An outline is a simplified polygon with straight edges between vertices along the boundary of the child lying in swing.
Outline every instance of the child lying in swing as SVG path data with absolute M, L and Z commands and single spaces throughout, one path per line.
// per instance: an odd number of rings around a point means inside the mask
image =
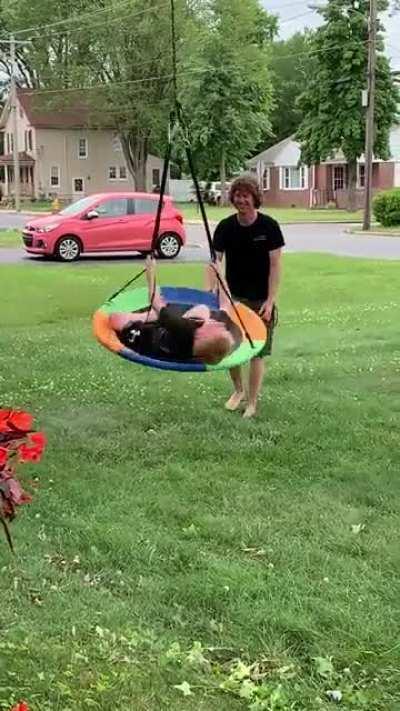
M 228 330 L 229 318 L 227 313 L 230 303 L 228 298 L 222 289 L 220 295 L 220 311 L 227 317 L 216 321 L 207 305 L 197 305 L 180 314 L 178 305 L 167 304 L 155 287 L 155 260 L 149 255 L 146 260 L 146 270 L 149 298 L 151 306 L 149 311 L 130 313 L 115 313 L 110 316 L 110 325 L 117 332 L 119 340 L 127 347 L 143 355 L 166 360 L 179 361 L 195 360 L 214 365 L 230 354 L 234 347 L 234 338 Z M 209 270 L 214 269 L 210 265 Z

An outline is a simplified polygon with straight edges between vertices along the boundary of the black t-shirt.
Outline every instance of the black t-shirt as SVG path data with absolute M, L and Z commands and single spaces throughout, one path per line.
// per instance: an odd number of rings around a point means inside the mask
M 270 270 L 270 252 L 284 246 L 284 239 L 278 223 L 272 218 L 262 213 L 258 213 L 257 218 L 253 224 L 246 226 L 240 224 L 236 214 L 224 219 L 217 225 L 214 235 L 214 247 L 217 252 L 225 253 L 226 263 L 226 276 L 229 287 L 234 296 L 254 300 L 266 300 L 268 296 L 268 285 Z
M 160 310 L 158 321 L 148 322 L 134 321 L 129 324 L 118 334 L 121 341 L 124 345 L 142 355 L 165 360 L 190 361 L 193 357 L 194 332 L 203 322 L 197 319 L 183 318 L 172 306 L 166 306 Z

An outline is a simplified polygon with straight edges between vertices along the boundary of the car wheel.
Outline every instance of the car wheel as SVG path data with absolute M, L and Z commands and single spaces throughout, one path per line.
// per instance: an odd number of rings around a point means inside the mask
M 157 252 L 159 257 L 166 259 L 172 259 L 176 257 L 179 253 L 182 245 L 180 237 L 176 233 L 170 232 L 162 235 L 159 239 L 157 247 Z
M 71 262 L 76 261 L 79 257 L 81 253 L 81 245 L 79 241 L 76 237 L 72 236 L 63 236 L 58 242 L 55 249 L 55 257 L 61 261 L 67 262 Z

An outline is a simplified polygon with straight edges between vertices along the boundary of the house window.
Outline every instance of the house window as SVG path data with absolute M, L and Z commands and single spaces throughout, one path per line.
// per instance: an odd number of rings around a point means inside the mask
M 59 166 L 52 166 L 50 172 L 50 183 L 51 187 L 60 187 L 60 170 Z
M 88 156 L 88 143 L 87 138 L 79 138 L 78 151 L 78 155 L 79 159 L 86 159 Z
M 334 166 L 333 175 L 333 190 L 335 191 L 340 190 L 344 190 L 346 187 L 346 175 L 345 166 Z
M 6 137 L 6 151 L 8 155 L 11 151 L 10 146 L 10 136 L 7 132 Z
M 152 186 L 153 188 L 161 186 L 160 185 L 160 169 L 157 168 L 152 170 Z
M 122 180 L 127 180 L 127 170 L 126 166 L 120 166 L 119 169 L 119 179 Z
M 25 145 L 25 151 L 32 151 L 33 148 L 32 143 L 32 131 L 30 130 L 26 130 L 24 135 Z
M 109 181 L 117 180 L 117 167 L 115 166 L 110 166 L 108 170 L 108 177 Z
M 365 164 L 358 164 L 357 169 L 357 187 L 361 189 L 365 188 Z
M 288 167 L 283 167 L 281 170 L 281 189 L 288 190 L 299 190 L 307 188 L 307 180 L 308 176 L 307 173 L 306 166 L 295 167 L 292 166 Z
M 113 151 L 116 152 L 122 152 L 122 147 L 119 135 L 116 133 L 113 134 L 112 143 Z
M 267 167 L 263 169 L 262 178 L 262 189 L 265 190 L 269 190 L 270 188 L 270 169 L 271 168 Z

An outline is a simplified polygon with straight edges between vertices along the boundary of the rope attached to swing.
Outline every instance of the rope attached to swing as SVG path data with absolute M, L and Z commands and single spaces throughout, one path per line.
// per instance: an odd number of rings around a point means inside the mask
M 173 140 L 179 129 L 183 139 L 187 160 L 194 186 L 198 205 L 200 210 L 209 248 L 210 258 L 219 286 L 223 291 L 228 299 L 244 333 L 250 345 L 254 349 L 254 344 L 229 291 L 221 278 L 215 265 L 217 261 L 217 255 L 213 243 L 211 232 L 192 154 L 188 127 L 185 120 L 183 109 L 178 99 L 177 78 L 176 31 L 175 0 L 170 0 L 171 20 L 172 81 L 174 110 L 170 115 L 168 143 L 165 155 L 158 203 L 151 244 L 151 255 L 156 252 L 157 242 L 159 235 L 163 205 L 171 159 Z M 111 302 L 122 292 L 138 279 L 146 273 L 146 268 L 125 284 L 107 300 L 107 304 Z M 149 314 L 153 304 L 156 287 L 154 282 L 149 309 Z

